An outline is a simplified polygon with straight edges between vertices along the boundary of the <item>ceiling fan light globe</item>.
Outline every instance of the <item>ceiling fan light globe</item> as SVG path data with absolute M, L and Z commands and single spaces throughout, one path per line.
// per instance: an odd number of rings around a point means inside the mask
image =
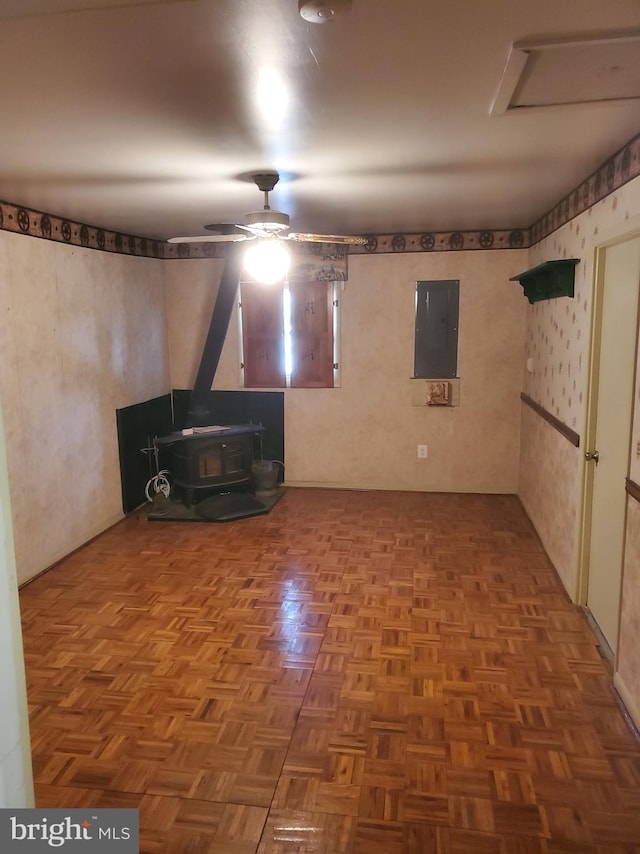
M 263 239 L 252 244 L 245 253 L 244 260 L 244 266 L 247 273 L 258 282 L 265 284 L 272 284 L 285 280 L 290 264 L 290 256 L 288 251 L 279 240 Z

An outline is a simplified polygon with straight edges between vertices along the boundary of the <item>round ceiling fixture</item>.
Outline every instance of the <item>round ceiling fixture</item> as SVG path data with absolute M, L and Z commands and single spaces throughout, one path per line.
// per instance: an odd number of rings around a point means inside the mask
M 299 13 L 303 19 L 312 23 L 324 23 L 332 20 L 340 14 L 350 9 L 353 0 L 298 0 Z

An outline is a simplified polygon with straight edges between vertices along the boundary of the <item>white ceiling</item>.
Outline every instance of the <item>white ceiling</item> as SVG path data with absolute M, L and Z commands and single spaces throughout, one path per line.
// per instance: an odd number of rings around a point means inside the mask
M 632 97 L 639 79 L 627 41 L 620 60 L 606 48 L 602 69 L 575 62 L 585 79 L 567 80 L 575 63 L 557 63 L 563 91 L 576 92 L 581 100 L 598 75 L 623 78 L 625 99 L 490 112 L 512 45 L 640 34 L 640 1 L 631 0 L 354 0 L 351 12 L 321 26 L 301 20 L 293 0 L 0 0 L 0 199 L 116 231 L 156 238 L 203 233 L 205 223 L 233 221 L 262 205 L 262 196 L 246 178 L 247 173 L 276 169 L 283 176 L 272 196 L 272 205 L 291 214 L 293 230 L 361 234 L 449 230 L 517 228 L 529 226 L 640 130 L 640 97 Z M 272 92 L 284 90 L 286 103 L 262 113 L 255 88 L 267 68 Z

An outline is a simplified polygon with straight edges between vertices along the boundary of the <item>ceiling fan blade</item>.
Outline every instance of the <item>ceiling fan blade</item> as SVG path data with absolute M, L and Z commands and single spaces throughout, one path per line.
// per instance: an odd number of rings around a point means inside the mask
M 308 233 L 291 233 L 282 238 L 299 242 L 314 242 L 357 245 L 362 245 L 367 243 L 367 238 L 359 236 L 332 235 Z
M 235 242 L 253 239 L 253 236 L 242 234 L 216 234 L 216 235 L 181 237 L 168 238 L 167 243 L 174 243 L 223 242 Z
M 302 242 L 349 245 L 367 245 L 368 238 L 361 236 L 353 236 L 329 234 L 301 233 L 283 233 L 289 230 L 290 219 L 288 214 L 272 209 L 269 204 L 269 193 L 280 179 L 277 172 L 253 174 L 253 181 L 264 194 L 264 210 L 250 212 L 245 215 L 243 223 L 222 223 L 207 225 L 203 228 L 217 233 L 204 236 L 180 237 L 169 238 L 167 243 L 216 243 L 237 242 L 245 240 L 290 240 L 296 242 Z

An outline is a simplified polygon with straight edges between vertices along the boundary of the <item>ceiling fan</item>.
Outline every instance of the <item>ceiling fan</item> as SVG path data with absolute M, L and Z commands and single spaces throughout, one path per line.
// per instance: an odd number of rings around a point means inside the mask
M 275 172 L 266 172 L 253 175 L 253 181 L 264 196 L 264 210 L 249 212 L 243 218 L 243 223 L 238 223 L 231 226 L 212 225 L 204 227 L 213 231 L 224 231 L 221 233 L 201 236 L 169 238 L 168 243 L 222 242 L 234 242 L 258 239 L 267 240 L 285 240 L 299 242 L 346 244 L 366 244 L 367 238 L 360 236 L 349 236 L 341 235 L 288 232 L 290 220 L 288 214 L 272 209 L 269 204 L 269 194 L 279 180 L 279 174 Z

